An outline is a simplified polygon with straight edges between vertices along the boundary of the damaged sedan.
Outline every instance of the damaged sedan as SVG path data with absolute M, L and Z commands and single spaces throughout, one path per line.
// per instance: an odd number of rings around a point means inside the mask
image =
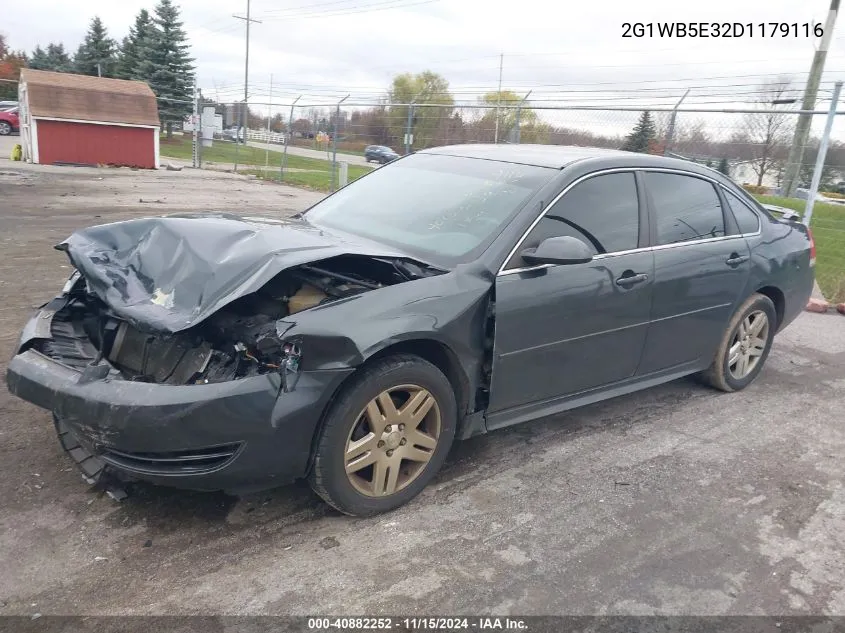
M 135 479 L 196 490 L 255 491 L 306 478 L 321 497 L 343 513 L 367 516 L 395 508 L 415 497 L 439 471 L 454 441 L 695 374 L 722 391 L 742 390 L 760 374 L 776 334 L 798 316 L 812 291 L 815 252 L 810 231 L 793 218 L 776 217 L 720 173 L 685 161 L 616 151 L 571 147 L 465 145 L 426 150 L 401 158 L 351 184 L 302 213 L 285 220 L 223 215 L 179 215 L 123 221 L 80 230 L 55 247 L 65 252 L 75 270 L 58 296 L 42 306 L 26 325 L 6 375 L 10 392 L 51 412 L 60 443 L 91 485 Z

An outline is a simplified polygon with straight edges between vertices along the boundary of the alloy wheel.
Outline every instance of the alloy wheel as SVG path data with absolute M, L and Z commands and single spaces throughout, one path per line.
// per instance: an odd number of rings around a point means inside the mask
M 8 135 L 12 132 L 11 127 L 9 123 L 4 121 L 0 121 L 0 135 Z
M 766 348 L 769 336 L 769 320 L 765 312 L 759 310 L 750 313 L 741 321 L 731 342 L 728 355 L 728 366 L 730 373 L 734 379 L 741 380 L 745 378 L 756 369 Z
M 440 436 L 441 426 L 440 408 L 434 396 L 427 390 L 417 385 L 406 384 L 387 389 L 372 399 L 358 416 L 347 439 L 344 458 L 347 477 L 354 488 L 363 495 L 377 497 L 393 494 L 409 485 L 423 472 L 434 453 Z

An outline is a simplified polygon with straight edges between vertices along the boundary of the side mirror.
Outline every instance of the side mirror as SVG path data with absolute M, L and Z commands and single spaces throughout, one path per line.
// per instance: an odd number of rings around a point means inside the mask
M 535 248 L 524 249 L 521 253 L 522 259 L 530 265 L 551 264 L 577 264 L 590 262 L 593 258 L 592 249 L 585 243 L 577 238 L 569 236 L 551 237 L 543 241 Z

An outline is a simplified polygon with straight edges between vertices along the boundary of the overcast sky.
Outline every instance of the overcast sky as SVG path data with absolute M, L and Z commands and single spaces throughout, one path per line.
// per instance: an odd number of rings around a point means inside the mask
M 500 54 L 504 54 L 503 87 L 522 93 L 533 89 L 531 101 L 560 100 L 569 103 L 671 105 L 690 87 L 689 105 L 736 105 L 753 99 L 754 86 L 781 73 L 792 75 L 800 87 L 807 74 L 817 40 L 792 37 L 720 39 L 684 38 L 622 38 L 623 22 L 689 21 L 728 22 L 825 22 L 829 0 L 713 0 L 702 2 L 606 0 L 599 2 L 568 0 L 318 0 L 252 0 L 252 15 L 263 23 L 252 25 L 250 60 L 250 102 L 268 101 L 271 73 L 274 81 L 273 102 L 286 103 L 301 93 L 310 102 L 330 102 L 351 92 L 353 101 L 372 100 L 385 91 L 395 73 L 431 69 L 447 77 L 458 100 L 474 100 L 480 92 L 497 88 Z M 91 16 L 99 15 L 115 39 L 123 38 L 139 8 L 152 8 L 156 0 L 28 0 L 5 3 L 0 24 L 12 47 L 30 51 L 36 45 L 60 40 L 73 51 L 82 39 Z M 244 63 L 244 22 L 231 17 L 233 12 L 245 13 L 247 0 L 182 0 L 179 4 L 196 60 L 198 80 L 205 95 L 225 100 L 242 99 Z M 828 58 L 822 96 L 829 96 L 834 79 L 845 78 L 845 25 L 842 18 Z

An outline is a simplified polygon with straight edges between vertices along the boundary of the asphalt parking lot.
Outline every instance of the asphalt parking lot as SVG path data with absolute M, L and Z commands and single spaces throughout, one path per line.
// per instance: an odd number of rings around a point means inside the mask
M 722 394 L 685 380 L 457 444 L 443 472 L 417 500 L 390 515 L 356 520 L 333 512 L 301 484 L 241 499 L 136 485 L 122 504 L 88 488 L 59 448 L 48 413 L 0 393 L 0 614 L 510 614 L 845 614 L 845 429 L 842 404 L 845 391 L 845 317 L 805 314 L 776 339 L 774 351 L 758 381 L 741 394 Z M 70 272 L 64 255 L 50 248 L 76 228 L 107 221 L 191 209 L 285 215 L 311 204 L 319 195 L 225 174 L 31 167 L 0 159 L 0 364 L 2 371 L 29 311 L 55 294 Z

